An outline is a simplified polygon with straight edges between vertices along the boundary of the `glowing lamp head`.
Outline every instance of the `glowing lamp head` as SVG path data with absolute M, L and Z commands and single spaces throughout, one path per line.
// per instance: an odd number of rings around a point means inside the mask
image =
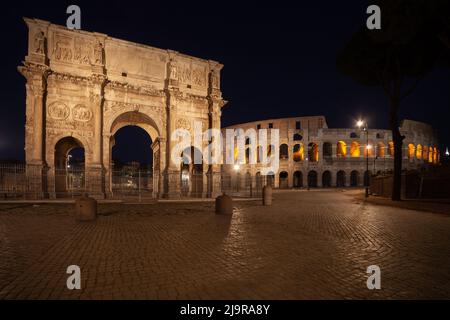
M 356 125 L 357 125 L 358 128 L 361 128 L 364 124 L 365 123 L 361 120 L 358 120 Z
M 372 146 L 371 145 L 367 145 L 366 149 L 367 147 L 367 151 L 368 150 L 372 149 Z
M 237 171 L 239 171 L 240 167 L 238 164 L 235 164 L 234 166 L 234 170 Z

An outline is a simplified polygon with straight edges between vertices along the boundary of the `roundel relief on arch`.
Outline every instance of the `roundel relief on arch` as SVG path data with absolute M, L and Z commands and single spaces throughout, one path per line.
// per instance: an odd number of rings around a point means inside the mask
M 48 108 L 48 113 L 49 117 L 55 120 L 65 120 L 69 117 L 70 111 L 70 110 L 64 103 L 60 102 L 55 102 L 51 104 L 50 104 Z
M 74 120 L 82 122 L 87 122 L 92 119 L 93 115 L 91 110 L 87 107 L 81 104 L 77 105 L 72 109 L 72 116 Z
M 73 120 L 80 122 L 88 122 L 93 118 L 93 114 L 91 110 L 86 106 L 82 104 L 75 105 L 73 108 L 70 108 L 65 104 L 61 102 L 54 102 L 49 105 L 48 110 L 48 115 L 50 119 L 57 120 L 67 120 L 70 118 Z

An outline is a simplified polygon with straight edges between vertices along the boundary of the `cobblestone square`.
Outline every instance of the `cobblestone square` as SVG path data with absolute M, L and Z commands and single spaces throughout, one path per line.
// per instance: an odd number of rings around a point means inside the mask
M 275 193 L 273 207 L 262 207 L 259 202 L 235 202 L 235 214 L 231 217 L 214 215 L 214 202 L 194 203 L 122 204 L 99 204 L 99 217 L 95 223 L 79 223 L 72 217 L 73 205 L 61 204 L 43 204 L 38 206 L 13 204 L 0 204 L 0 299 L 393 299 L 446 299 L 450 298 L 450 215 L 417 211 L 370 204 L 339 191 L 288 191 Z M 66 270 L 69 265 L 78 265 L 81 269 L 81 290 L 68 290 L 66 286 L 67 275 Z M 381 290 L 368 290 L 366 268 L 371 265 L 378 265 L 381 269 Z

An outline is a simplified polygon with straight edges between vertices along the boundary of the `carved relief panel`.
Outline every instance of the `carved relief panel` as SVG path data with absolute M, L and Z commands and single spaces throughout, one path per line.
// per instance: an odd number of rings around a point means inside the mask
M 53 43 L 52 56 L 55 60 L 60 61 L 71 62 L 73 57 L 72 44 L 72 38 L 63 34 L 57 33 L 55 33 L 53 39 Z
M 90 107 L 84 104 L 77 103 L 73 103 L 69 104 L 58 100 L 49 104 L 47 110 L 47 128 L 58 129 L 71 130 L 75 132 L 84 132 L 93 130 L 93 113 Z
M 82 64 L 88 65 L 92 63 L 93 50 L 92 45 L 93 47 L 92 41 L 90 41 L 79 37 L 74 39 L 74 62 L 76 62 Z

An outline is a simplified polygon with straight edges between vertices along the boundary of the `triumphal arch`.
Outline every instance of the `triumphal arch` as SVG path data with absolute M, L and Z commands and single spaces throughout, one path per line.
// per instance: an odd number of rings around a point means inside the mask
M 175 143 L 171 141 L 171 133 L 178 128 L 193 130 L 193 121 L 202 121 L 204 130 L 211 128 L 220 129 L 221 108 L 225 105 L 220 88 L 220 73 L 223 66 L 218 62 L 201 59 L 170 50 L 164 50 L 113 38 L 101 33 L 73 30 L 41 20 L 24 18 L 29 30 L 28 43 L 28 53 L 19 71 L 26 79 L 26 100 L 25 151 L 30 190 L 41 197 L 55 197 L 64 192 L 64 182 L 57 173 L 59 168 L 64 168 L 69 151 L 77 146 L 85 149 L 85 186 L 87 192 L 96 197 L 108 197 L 111 192 L 112 148 L 114 144 L 114 134 L 123 126 L 134 125 L 142 128 L 151 136 L 153 155 L 153 193 L 158 197 L 179 197 L 181 184 L 181 166 L 170 159 L 171 151 Z M 215 196 L 220 190 L 220 165 L 202 165 L 202 196 Z

